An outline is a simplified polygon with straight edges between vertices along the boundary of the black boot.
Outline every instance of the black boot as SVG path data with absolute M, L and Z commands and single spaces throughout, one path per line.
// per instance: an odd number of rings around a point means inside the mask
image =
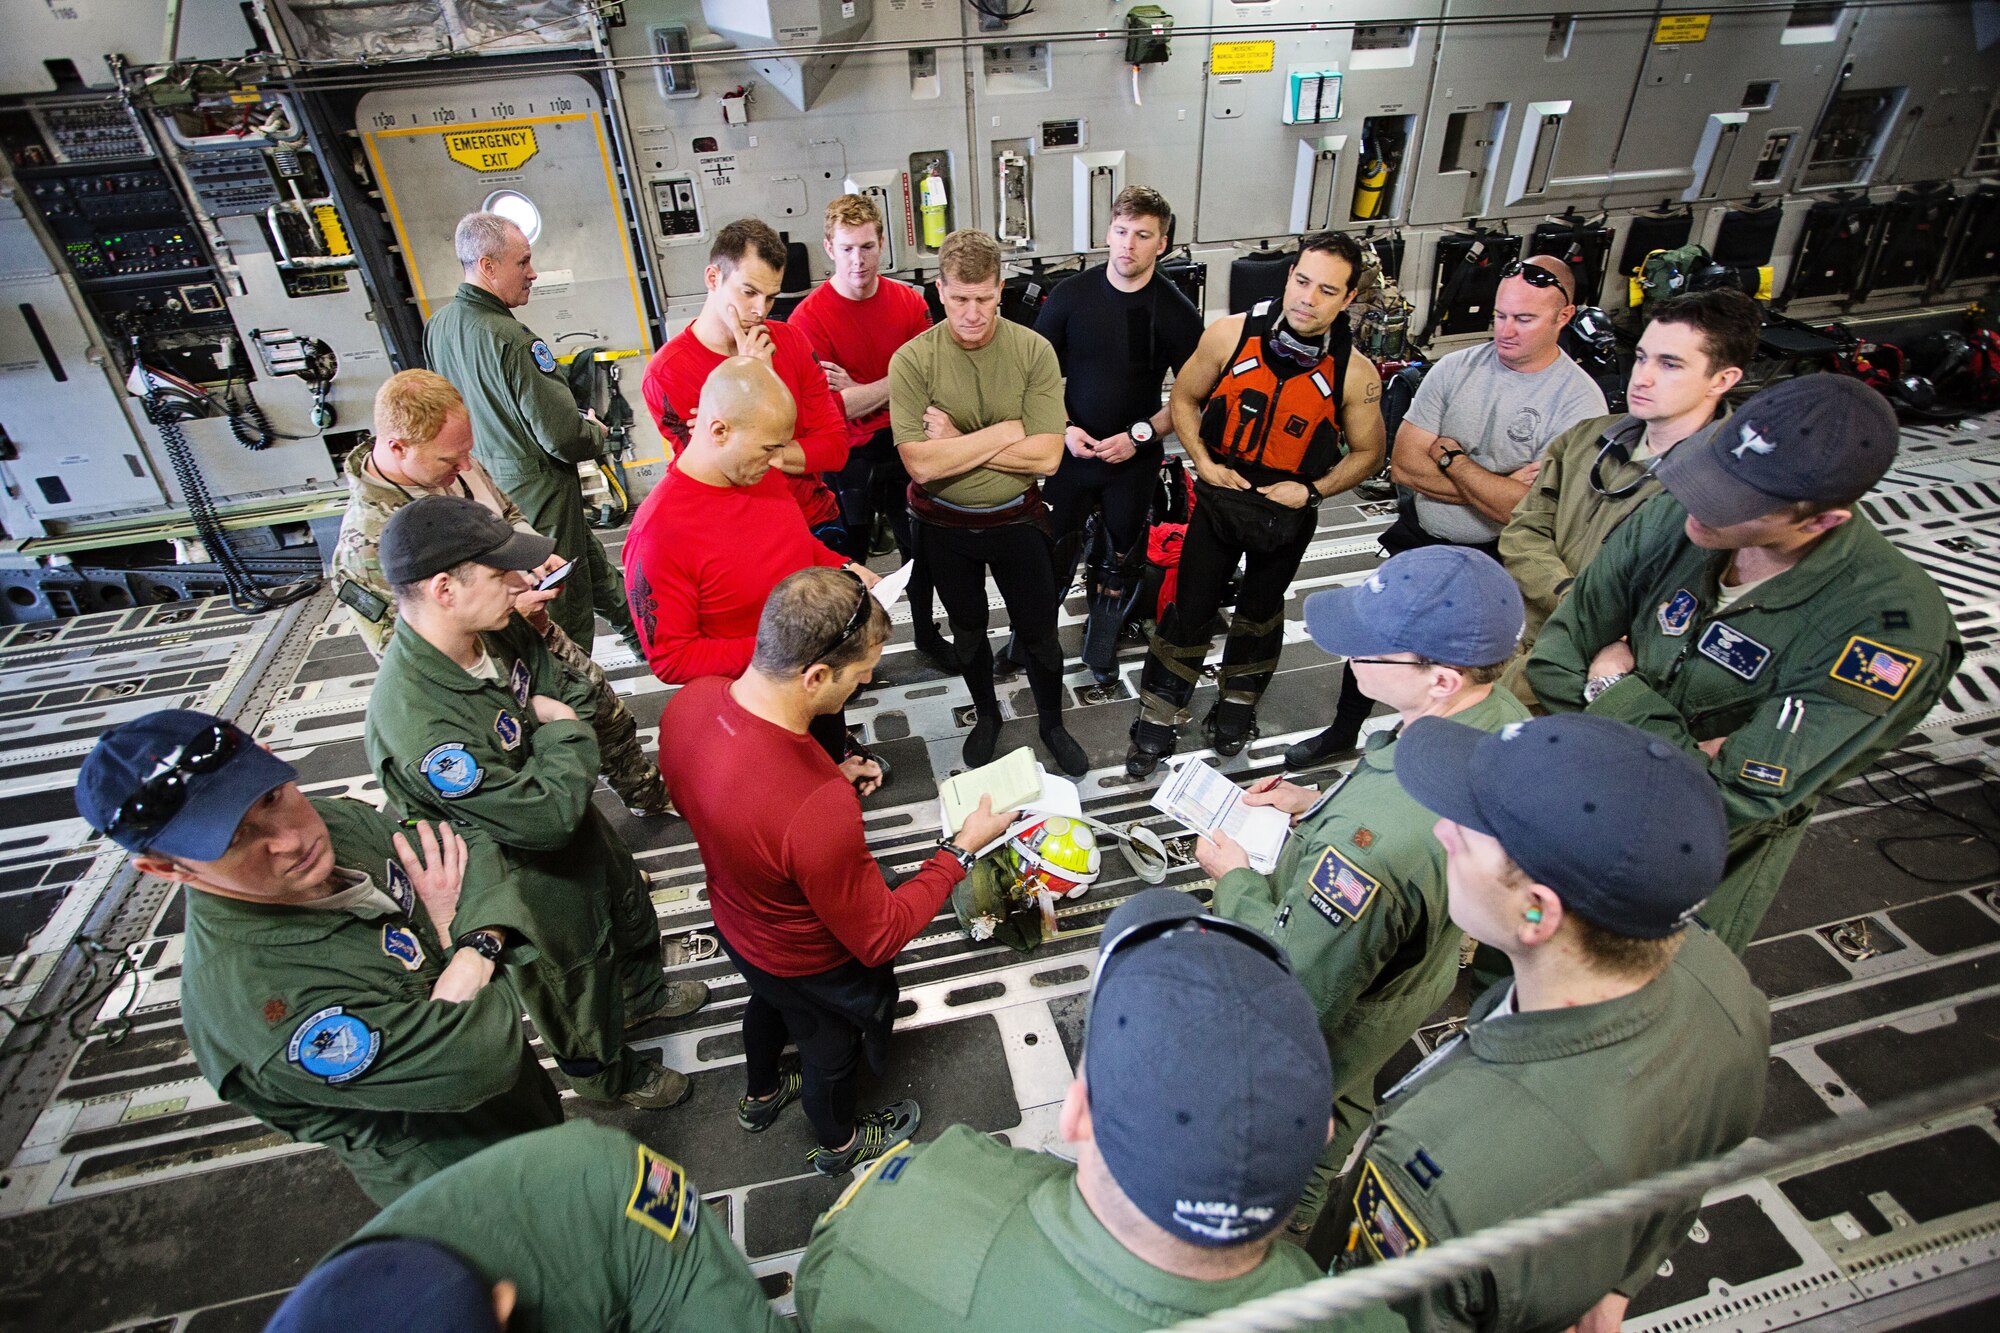
M 1253 705 L 1232 701 L 1219 701 L 1204 719 L 1203 726 L 1204 735 L 1218 756 L 1230 757 L 1239 753 L 1258 736 Z
M 1134 778 L 1149 776 L 1157 769 L 1160 763 L 1174 754 L 1176 742 L 1174 728 L 1141 718 L 1134 721 L 1130 730 L 1131 743 L 1126 758 L 1126 772 Z
M 1002 723 L 1001 715 L 997 711 L 976 713 L 974 725 L 965 740 L 962 753 L 963 760 L 969 768 L 978 768 L 992 761 Z
M 919 653 L 948 675 L 958 676 L 963 670 L 963 665 L 952 644 L 944 638 L 933 621 L 925 621 L 917 624 L 914 635 L 914 645 Z
M 1358 724 L 1350 726 L 1337 719 L 1334 724 L 1317 734 L 1288 747 L 1284 753 L 1284 764 L 1287 770 L 1300 770 L 1316 766 L 1353 753 L 1357 749 L 1360 728 Z
M 1080 745 L 1060 722 L 1041 728 L 1040 735 L 1044 746 L 1055 760 L 1062 772 L 1071 777 L 1082 777 L 1087 773 L 1089 766 L 1087 755 Z

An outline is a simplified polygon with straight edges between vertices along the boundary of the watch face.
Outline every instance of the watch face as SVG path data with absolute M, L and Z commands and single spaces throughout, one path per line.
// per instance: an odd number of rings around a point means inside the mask
M 1148 444 L 1156 437 L 1154 429 L 1149 421 L 1142 420 L 1133 424 L 1129 429 L 1128 434 L 1134 444 Z

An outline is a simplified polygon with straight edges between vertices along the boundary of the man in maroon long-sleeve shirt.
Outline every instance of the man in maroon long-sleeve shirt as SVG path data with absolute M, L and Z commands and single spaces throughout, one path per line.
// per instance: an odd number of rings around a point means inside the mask
M 1010 817 L 993 813 L 987 799 L 911 878 L 891 891 L 867 849 L 856 789 L 807 733 L 814 718 L 837 712 L 878 663 L 889 632 L 889 617 L 856 575 L 815 567 L 781 581 L 764 606 L 750 668 L 734 680 L 710 676 L 683 687 L 662 714 L 660 733 L 663 774 L 701 850 L 717 931 L 751 992 L 743 1019 L 748 1094 L 739 1103 L 739 1123 L 751 1133 L 767 1128 L 789 1101 L 801 1098 L 819 1144 L 807 1158 L 822 1175 L 840 1175 L 910 1136 L 921 1114 L 914 1100 L 856 1116 L 851 1085 L 864 1055 L 879 1070 L 898 997 L 892 960 L 937 914 L 979 850 L 1005 832 Z M 788 1039 L 798 1045 L 803 1071 L 781 1069 L 779 1056 Z
M 718 231 L 705 272 L 708 294 L 697 319 L 654 353 L 642 379 L 642 396 L 663 434 L 677 452 L 687 443 L 705 379 L 726 359 L 747 355 L 767 362 L 782 381 L 796 404 L 794 431 L 774 464 L 816 538 L 835 548 L 850 550 L 838 503 L 818 474 L 837 472 L 848 462 L 849 442 L 843 410 L 803 333 L 765 319 L 779 293 L 786 260 L 784 243 L 774 230 L 755 217 L 729 223 Z

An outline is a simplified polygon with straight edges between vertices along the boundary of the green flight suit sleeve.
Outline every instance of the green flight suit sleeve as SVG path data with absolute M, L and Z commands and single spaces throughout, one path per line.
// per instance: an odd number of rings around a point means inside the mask
M 1552 442 L 1542 457 L 1542 470 L 1519 502 L 1498 540 L 1502 561 L 1519 586 L 1525 602 L 1544 619 L 1552 615 L 1575 575 L 1558 554 L 1556 535 L 1558 498 L 1567 480 L 1568 455 L 1598 438 L 1596 418 L 1571 429 Z
M 466 1002 L 390 998 L 375 994 L 334 994 L 322 986 L 303 998 L 298 1019 L 289 1029 L 281 1028 L 260 1066 L 244 1071 L 270 1096 L 300 1104 L 375 1111 L 463 1112 L 509 1091 L 520 1077 L 520 1003 L 510 986 L 496 980 Z M 329 1055 L 314 1048 L 330 1040 Z
M 1248 925 L 1268 936 L 1274 934 L 1274 922 L 1278 905 L 1276 891 L 1270 879 L 1252 868 L 1244 867 L 1230 870 L 1217 881 L 1213 892 L 1212 909 L 1222 917 Z
M 612 1261 L 622 1271 L 619 1283 L 624 1326 L 636 1329 L 698 1329 L 708 1333 L 781 1333 L 789 1327 L 773 1310 L 723 1223 L 702 1201 L 698 1187 L 676 1162 L 633 1141 L 630 1155 L 623 1157 L 606 1193 L 622 1209 Z
M 530 349 L 512 340 L 499 351 L 499 370 L 507 392 L 518 405 L 525 424 L 542 450 L 558 462 L 571 465 L 590 462 L 600 457 L 604 451 L 605 432 L 579 415 L 574 398 L 556 375 L 542 373 L 534 363 Z
M 1636 603 L 1647 583 L 1645 570 L 1663 549 L 1668 555 L 1681 530 L 1678 507 L 1664 494 L 1652 498 L 1615 530 L 1595 559 L 1579 574 L 1543 628 L 1526 663 L 1525 672 L 1535 696 L 1552 712 L 1582 711 L 1590 663 L 1599 650 L 1631 633 Z M 1674 531 L 1662 539 L 1659 529 L 1668 524 Z
M 582 674 L 567 667 L 548 647 L 547 640 L 517 613 L 502 634 L 507 645 L 528 668 L 532 693 L 554 698 L 575 710 L 580 720 L 595 728 L 598 708 L 596 692 L 591 682 Z
M 543 851 L 559 850 L 571 840 L 585 815 L 601 762 L 595 733 L 587 721 L 566 719 L 535 726 L 527 742 L 529 760 L 516 772 L 493 765 L 484 766 L 478 788 L 451 801 L 452 819 L 465 821 L 507 846 Z M 430 789 L 421 766 L 424 749 L 412 749 L 401 764 L 405 781 L 417 791 Z

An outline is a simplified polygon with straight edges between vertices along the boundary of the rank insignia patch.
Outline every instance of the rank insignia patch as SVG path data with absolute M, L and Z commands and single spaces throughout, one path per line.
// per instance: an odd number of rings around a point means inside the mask
M 540 339 L 536 339 L 531 346 L 531 354 L 538 368 L 544 373 L 552 373 L 556 369 L 557 359 L 548 344 Z
M 509 671 L 509 688 L 519 707 L 526 708 L 530 697 L 531 681 L 530 673 L 524 663 L 517 659 Z
M 289 1006 L 282 998 L 274 997 L 266 1001 L 262 1009 L 262 1015 L 267 1025 L 274 1026 L 289 1015 Z
M 1678 590 L 1669 600 L 1661 605 L 1657 613 L 1658 623 L 1663 634 L 1673 637 L 1683 636 L 1691 625 L 1698 607 L 1698 601 L 1692 593 L 1686 590 Z
M 1359 1183 L 1353 1197 L 1356 1222 L 1362 1238 L 1378 1260 L 1396 1258 L 1427 1248 L 1427 1239 L 1397 1199 L 1372 1161 L 1364 1159 Z
M 1333 848 L 1327 847 L 1309 874 L 1310 901 L 1315 910 L 1336 927 L 1346 921 L 1358 920 L 1372 902 L 1380 888 L 1380 881 L 1363 871 Z
M 1444 1173 L 1444 1169 L 1438 1165 L 1425 1148 L 1419 1147 L 1411 1158 L 1407 1159 L 1403 1164 L 1403 1170 L 1427 1193 Z
M 382 949 L 384 954 L 396 960 L 408 971 L 415 971 L 421 967 L 425 956 L 420 941 L 414 932 L 405 927 L 385 923 L 382 928 Z
M 1746 760 L 1741 767 L 1740 776 L 1748 780 L 1782 788 L 1788 780 L 1788 771 L 1787 767 L 1756 760 Z
M 1910 628 L 1911 620 L 1908 612 L 1901 610 L 1885 610 L 1882 614 L 1882 626 L 1884 630 L 1889 631 L 1906 630 Z
M 1699 652 L 1731 673 L 1747 681 L 1756 679 L 1773 654 L 1771 649 L 1720 621 L 1711 623 L 1696 644 Z
M 449 800 L 461 798 L 477 789 L 483 779 L 483 772 L 463 744 L 451 743 L 435 747 L 424 755 L 419 765 L 421 773 L 442 798 Z
M 1921 669 L 1923 658 L 1857 635 L 1850 638 L 1829 674 L 1835 679 L 1891 701 L 1898 700 Z
M 504 749 L 511 752 L 521 744 L 522 736 L 522 728 L 519 721 L 503 709 L 499 711 L 493 724 L 495 733 Z
M 348 1014 L 338 1005 L 313 1013 L 296 1028 L 287 1046 L 286 1058 L 305 1072 L 330 1084 L 340 1084 L 352 1080 L 366 1071 L 380 1054 L 381 1036 L 356 1016 Z
M 624 1213 L 627 1218 L 644 1226 L 671 1243 L 685 1231 L 691 1235 L 698 1221 L 699 1199 L 688 1186 L 685 1174 L 675 1162 L 641 1145 L 637 1149 L 637 1177 Z
M 1376 837 L 1372 831 L 1364 827 L 1356 830 L 1351 839 L 1353 845 L 1360 849 L 1365 850 L 1371 847 Z

